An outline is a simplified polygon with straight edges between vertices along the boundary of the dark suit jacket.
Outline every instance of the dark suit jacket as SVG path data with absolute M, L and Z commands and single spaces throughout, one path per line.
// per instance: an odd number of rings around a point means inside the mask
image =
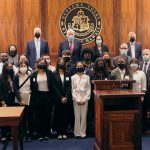
M 56 71 L 53 72 L 55 80 L 55 85 L 58 90 L 61 96 L 62 95 L 64 97 L 68 97 L 66 98 L 71 99 L 71 77 L 69 72 L 65 72 L 64 77 L 64 82 L 63 84 L 60 76 L 60 74 Z M 61 102 L 59 99 L 57 102 Z
M 100 55 L 97 45 L 95 45 L 92 47 L 94 54 L 93 62 L 95 62 L 96 58 L 101 57 L 101 53 Z M 104 52 L 109 52 L 109 50 L 107 46 L 103 44 L 101 46 L 102 55 Z
M 139 64 L 139 69 L 142 70 L 143 68 L 144 61 L 141 61 Z M 147 69 L 147 71 L 150 70 L 150 64 L 147 65 L 149 65 Z
M 36 59 L 36 49 L 34 39 L 32 40 L 27 42 L 26 51 L 26 55 L 28 59 L 29 63 L 29 66 L 33 69 L 35 65 Z M 40 46 L 40 56 L 45 53 L 49 53 L 50 55 L 48 43 L 46 40 L 42 39 L 39 41 L 41 41 Z
M 82 47 L 82 43 L 80 41 L 75 39 L 74 42 L 74 48 L 71 59 L 72 62 L 75 63 L 80 60 L 80 55 Z M 69 44 L 68 40 L 66 40 L 64 41 L 59 44 L 58 55 L 58 57 L 61 57 L 62 55 L 62 51 L 65 50 L 69 50 Z
M 136 42 L 135 43 L 135 58 L 139 60 L 142 60 L 142 47 L 140 43 Z M 128 50 L 127 55 L 132 57 L 131 48 L 130 43 L 127 43 L 128 47 Z
M 146 76 L 147 80 L 147 89 L 146 93 L 150 95 L 150 68 L 148 68 Z M 149 104 L 150 104 L 150 103 L 149 102 Z
M 57 89 L 55 85 L 55 79 L 53 73 L 49 70 L 46 71 L 47 81 L 48 87 L 50 95 L 51 100 L 53 97 L 57 97 L 55 98 L 60 99 L 62 98 L 62 96 Z M 37 79 L 38 71 L 35 71 L 31 76 L 30 80 L 31 86 L 30 84 L 31 91 L 31 95 L 34 97 L 36 97 L 36 93 L 38 92 L 38 84 Z

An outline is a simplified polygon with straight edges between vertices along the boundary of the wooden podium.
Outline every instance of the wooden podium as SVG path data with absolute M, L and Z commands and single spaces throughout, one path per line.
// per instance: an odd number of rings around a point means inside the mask
M 132 89 L 132 83 L 136 81 L 132 80 L 109 80 L 95 80 L 94 82 L 94 86 L 95 108 L 95 136 L 94 149 L 97 150 L 142 150 L 141 137 L 141 96 L 144 96 L 144 93 L 139 92 L 141 91 L 136 91 Z

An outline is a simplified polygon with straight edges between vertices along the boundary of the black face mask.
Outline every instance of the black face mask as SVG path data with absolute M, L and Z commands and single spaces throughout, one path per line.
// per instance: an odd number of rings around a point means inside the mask
M 58 64 L 58 68 L 61 69 L 63 69 L 64 71 L 65 67 L 65 64 Z
M 11 51 L 10 50 L 9 54 L 11 57 L 15 57 L 17 53 L 17 51 L 15 50 Z
M 1 62 L 4 63 L 8 61 L 8 58 L 1 58 Z
M 104 60 L 107 65 L 110 64 L 110 59 L 104 59 Z
M 125 68 L 125 64 L 118 64 L 118 66 L 120 69 L 124 69 Z
M 84 57 L 85 62 L 86 61 L 90 61 L 91 59 L 91 57 Z
M 66 63 L 70 61 L 70 57 L 63 57 L 64 62 Z
M 42 69 L 46 70 L 47 67 L 46 64 L 39 64 L 38 67 L 38 69 Z
M 36 31 L 35 36 L 37 39 L 40 37 L 40 33 L 38 32 L 37 33 Z
M 100 70 L 104 70 L 104 64 L 98 64 L 98 69 Z
M 7 74 L 12 75 L 13 75 L 13 69 L 8 68 L 7 70 L 6 68 Z
M 76 70 L 79 74 L 80 73 L 84 72 L 84 68 L 82 67 L 80 68 L 76 68 Z
M 135 40 L 134 36 L 133 38 L 132 36 L 130 39 L 130 42 L 134 42 Z

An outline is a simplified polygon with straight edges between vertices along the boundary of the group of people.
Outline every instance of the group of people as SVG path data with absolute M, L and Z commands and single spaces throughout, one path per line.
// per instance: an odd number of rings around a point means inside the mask
M 68 139 L 68 127 L 72 128 L 75 138 L 86 138 L 88 128 L 89 131 L 94 130 L 94 97 L 93 91 L 94 87 L 91 81 L 94 80 L 124 80 L 133 79 L 137 81 L 133 86 L 134 90 L 139 90 L 146 93 L 142 101 L 143 119 L 143 130 L 147 131 L 149 126 L 147 120 L 147 113 L 149 104 L 150 86 L 150 49 L 142 49 L 140 43 L 136 42 L 136 35 L 133 31 L 128 34 L 130 42 L 121 44 L 119 50 L 119 55 L 115 57 L 111 56 L 107 45 L 103 44 L 103 39 L 101 35 L 95 36 L 95 45 L 91 48 L 82 48 L 82 43 L 75 38 L 75 34 L 72 29 L 68 29 L 67 34 L 67 39 L 59 44 L 58 55 L 56 66 L 51 66 L 50 53 L 48 42 L 45 40 L 41 39 L 41 30 L 38 26 L 34 30 L 34 39 L 27 42 L 26 53 L 19 56 L 15 45 L 10 45 L 8 51 L 9 52 L 1 52 L 0 57 L 1 62 L 0 63 L 0 103 L 2 107 L 13 106 L 25 106 L 25 111 L 23 120 L 24 124 L 24 139 L 30 141 L 35 131 L 39 141 L 49 140 L 51 128 L 56 130 L 58 139 Z M 1 141 L 3 142 L 7 140 L 11 135 L 10 129 L 7 127 L 1 127 Z M 29 94 L 29 104 L 25 105 L 22 93 Z M 15 102 L 17 98 L 18 103 Z M 54 114 L 52 117 L 52 111 Z

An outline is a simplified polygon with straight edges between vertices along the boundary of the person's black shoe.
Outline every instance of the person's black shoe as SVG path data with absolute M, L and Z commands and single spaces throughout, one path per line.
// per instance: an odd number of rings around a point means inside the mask
M 23 142 L 26 142 L 27 140 L 27 138 L 25 137 L 23 137 Z
M 88 137 L 84 136 L 83 135 L 82 139 L 86 139 Z
M 57 139 L 62 140 L 63 139 L 62 135 L 58 135 Z
M 2 137 L 1 140 L 2 144 L 3 143 L 7 142 L 7 138 L 6 137 Z
M 81 139 L 83 137 L 79 136 L 75 136 L 76 139 Z
M 46 136 L 43 138 L 48 141 L 49 139 L 50 141 L 50 137 Z
M 27 137 L 27 142 L 31 142 L 31 137 Z
M 39 137 L 38 140 L 39 141 L 43 141 L 45 139 L 43 137 Z

